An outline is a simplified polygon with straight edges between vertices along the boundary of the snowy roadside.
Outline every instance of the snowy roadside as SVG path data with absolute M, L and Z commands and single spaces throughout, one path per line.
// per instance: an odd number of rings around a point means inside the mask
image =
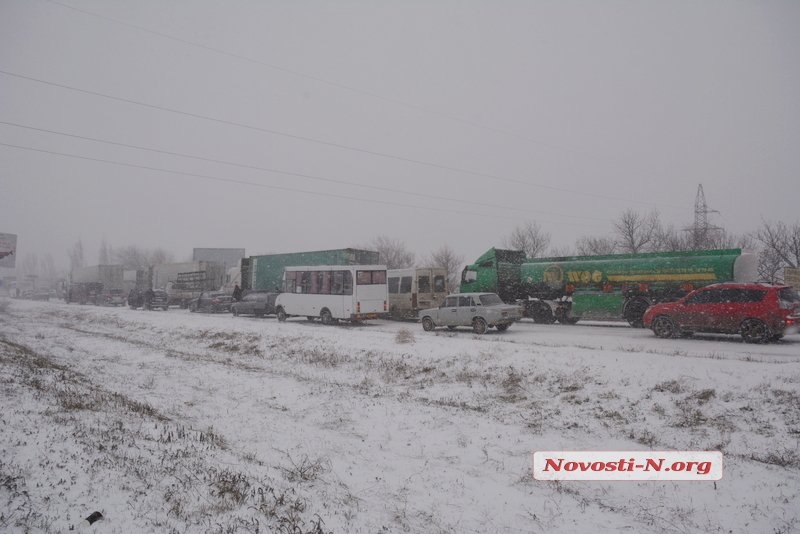
M 476 337 L 466 332 L 423 333 L 418 325 L 378 322 L 368 326 L 327 328 L 316 324 L 197 315 L 182 311 L 148 312 L 14 301 L 0 317 L 0 355 L 3 413 L 0 419 L 0 505 L 5 509 L 0 526 L 62 532 L 96 509 L 106 517 L 92 528 L 99 532 L 161 531 L 362 532 L 521 532 L 618 530 L 665 532 L 791 531 L 800 527 L 796 505 L 800 484 L 800 336 L 789 336 L 782 344 L 758 346 L 711 340 L 680 340 L 673 344 L 624 328 L 573 329 L 518 323 L 507 334 Z M 529 454 L 542 450 L 722 450 L 726 472 L 719 483 L 548 483 L 532 480 Z

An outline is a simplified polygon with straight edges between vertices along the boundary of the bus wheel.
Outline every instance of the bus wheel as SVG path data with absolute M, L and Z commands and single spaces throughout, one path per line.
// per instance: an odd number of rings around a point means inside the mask
M 276 313 L 278 321 L 282 322 L 286 322 L 287 316 L 283 308 L 279 306 Z
M 323 325 L 331 325 L 333 322 L 333 318 L 331 312 L 327 309 L 323 309 L 320 315 L 320 318 Z

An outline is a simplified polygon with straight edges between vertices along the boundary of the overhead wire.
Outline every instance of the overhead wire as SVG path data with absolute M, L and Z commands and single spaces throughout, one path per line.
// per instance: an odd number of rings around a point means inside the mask
M 331 147 L 414 164 L 510 183 L 531 187 L 608 199 L 657 206 L 658 208 L 659 204 L 646 201 L 637 201 L 614 196 L 588 192 L 529 182 L 523 180 L 451 166 L 396 155 L 388 153 L 361 148 L 280 131 L 230 120 L 215 117 L 176 109 L 72 86 L 0 69 L 0 74 L 12 77 L 102 98 L 189 117 L 270 134 Z M 682 210 L 686 207 L 668 206 Z
M 363 203 L 369 203 L 439 212 L 449 212 L 464 215 L 513 220 L 517 219 L 508 216 L 458 210 L 440 207 L 430 207 L 377 199 L 368 199 L 339 194 L 267 184 L 234 178 L 228 178 L 212 175 L 182 171 L 153 166 L 116 161 L 108 159 L 74 154 L 10 143 L 0 142 L 0 146 L 82 160 L 103 163 L 125 167 L 172 174 L 221 182 L 313 195 L 317 196 L 357 201 Z M 577 226 L 590 226 L 585 224 L 563 222 L 553 224 L 565 224 Z
M 44 0 L 47 2 L 76 12 L 120 25 L 186 45 L 274 70 L 350 92 L 368 97 L 398 106 L 403 107 L 449 120 L 548 147 L 581 154 L 595 158 L 601 157 L 582 150 L 577 150 L 555 144 L 536 141 L 512 131 L 488 125 L 451 114 L 386 96 L 372 91 L 335 81 L 301 71 L 225 50 L 156 30 L 140 25 L 118 19 L 92 11 L 80 8 L 55 0 Z
M 253 170 L 302 178 L 324 182 L 332 183 L 391 193 L 464 204 L 468 205 L 503 209 L 527 213 L 536 213 L 605 222 L 611 222 L 607 219 L 560 213 L 528 208 L 522 208 L 505 205 L 459 199 L 437 195 L 416 193 L 411 191 L 354 182 L 310 174 L 246 164 L 220 159 L 206 157 L 125 143 L 26 125 L 14 122 L 0 120 L 1 124 L 29 130 L 84 140 L 109 145 L 122 147 L 220 164 Z

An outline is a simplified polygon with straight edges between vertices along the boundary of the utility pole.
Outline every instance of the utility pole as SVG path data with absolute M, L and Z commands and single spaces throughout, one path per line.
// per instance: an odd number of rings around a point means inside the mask
M 709 209 L 705 199 L 704 192 L 702 184 L 699 184 L 696 196 L 694 211 L 694 226 L 690 230 L 692 233 L 692 243 L 693 249 L 698 250 L 707 248 L 709 244 L 709 233 L 713 230 L 720 230 L 720 228 L 709 224 L 708 217 L 708 213 L 720 213 L 716 210 Z

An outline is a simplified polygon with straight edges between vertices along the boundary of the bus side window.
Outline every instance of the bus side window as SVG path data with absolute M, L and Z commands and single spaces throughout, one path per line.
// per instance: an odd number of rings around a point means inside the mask
M 400 293 L 411 293 L 412 285 L 412 276 L 406 276 L 401 278 L 400 287 Z
M 311 282 L 312 272 L 303 272 L 299 274 L 301 274 L 300 293 L 307 294 L 311 293 Z
M 329 271 L 319 272 L 321 278 L 320 287 L 320 294 L 331 294 L 331 283 L 332 273 Z
M 446 292 L 445 279 L 444 275 L 436 275 L 434 278 L 434 292 Z
M 347 295 L 353 295 L 353 279 L 351 271 L 342 271 L 343 277 L 343 285 L 342 294 Z
M 423 293 L 430 292 L 430 276 L 420 276 L 418 279 L 418 292 Z
M 290 293 L 296 293 L 299 285 L 297 281 L 297 276 L 299 273 L 292 271 L 286 273 L 286 277 L 284 287 L 284 291 Z
M 399 281 L 400 281 L 399 277 L 390 277 L 388 280 L 388 292 L 391 294 L 396 294 L 400 291 L 398 291 L 399 287 Z
M 333 281 L 331 293 L 335 295 L 343 295 L 344 277 L 344 271 L 333 271 L 332 274 Z

